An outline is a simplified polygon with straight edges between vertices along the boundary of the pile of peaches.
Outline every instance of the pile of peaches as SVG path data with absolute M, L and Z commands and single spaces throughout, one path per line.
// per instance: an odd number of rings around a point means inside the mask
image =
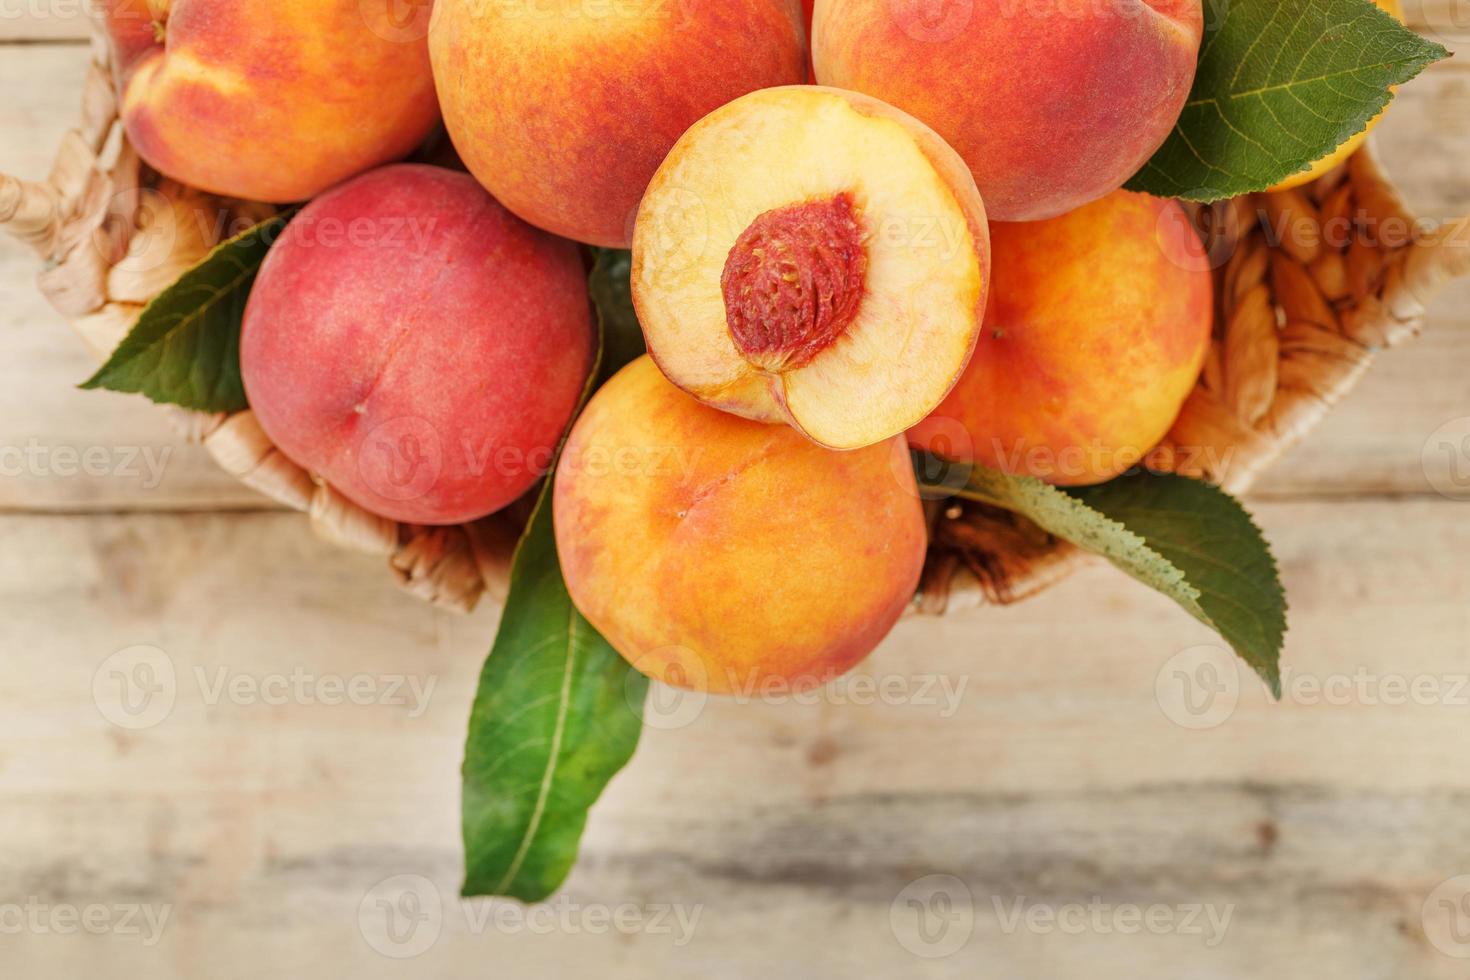
M 1167 137 L 1190 91 L 1202 34 L 1201 0 L 815 0 L 814 23 L 796 0 L 437 0 L 432 8 L 363 0 L 108 0 L 126 128 L 141 157 L 162 173 L 213 194 L 275 202 L 305 201 L 261 266 L 242 324 L 240 365 L 251 408 L 277 448 L 366 509 L 425 526 L 476 521 L 531 493 L 557 458 L 553 503 L 558 555 L 574 605 L 639 670 L 669 682 L 721 693 L 771 679 L 807 687 L 846 671 L 877 645 L 912 598 L 924 560 L 927 527 L 909 448 L 1074 485 L 1102 482 L 1136 465 L 1166 434 L 1198 376 L 1212 335 L 1212 280 L 1200 241 L 1178 203 L 1120 190 Z M 583 246 L 631 250 L 631 292 L 648 351 L 605 382 L 577 417 L 598 349 Z M 441 120 L 465 169 L 399 162 L 425 143 Z

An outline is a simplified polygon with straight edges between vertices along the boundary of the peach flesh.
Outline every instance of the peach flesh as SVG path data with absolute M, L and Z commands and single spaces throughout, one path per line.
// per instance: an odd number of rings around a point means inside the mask
M 752 364 L 764 370 L 779 371 L 801 367 L 835 342 L 855 319 L 863 297 L 867 265 L 864 237 L 850 194 L 843 193 L 828 201 L 796 204 L 762 213 L 739 237 L 729 253 L 721 281 L 729 328 L 738 350 Z
M 984 207 L 965 162 L 931 130 L 909 115 L 859 93 L 812 86 L 790 86 L 754 92 L 711 113 L 685 133 L 652 180 L 639 212 L 632 254 L 632 293 L 650 354 L 671 381 L 707 404 L 752 420 L 787 423 L 820 446 L 847 450 L 873 445 L 903 432 L 927 416 L 955 383 L 975 348 L 989 281 L 989 249 Z

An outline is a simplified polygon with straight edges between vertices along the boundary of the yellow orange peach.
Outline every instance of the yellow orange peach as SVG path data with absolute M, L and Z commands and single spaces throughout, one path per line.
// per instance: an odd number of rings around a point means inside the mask
M 386 5 L 338 0 L 107 0 L 106 15 L 121 81 L 121 117 L 138 154 L 155 169 L 186 184 L 222 195 L 280 203 L 305 199 L 370 168 L 403 157 L 423 141 L 439 117 L 423 31 L 390 21 Z
M 926 530 L 909 460 L 902 438 L 847 454 L 821 449 L 785 427 L 755 423 L 707 407 L 669 383 L 645 356 L 627 366 L 596 394 L 572 430 L 555 479 L 554 512 L 557 547 L 568 589 L 577 608 L 635 668 L 672 685 L 715 693 L 808 689 L 844 673 L 867 655 L 889 631 L 912 598 L 925 556 Z
M 724 0 L 698 3 L 638 0 L 601 4 L 575 0 L 437 0 L 430 37 L 432 61 L 447 128 L 465 164 L 493 195 L 524 220 L 561 235 L 600 246 L 627 247 L 639 199 L 660 162 L 684 130 L 710 111 L 743 94 L 767 86 L 797 83 L 806 79 L 806 47 L 797 0 Z
M 994 284 L 977 353 L 957 386 L 933 415 L 909 433 L 911 445 L 945 456 L 1070 485 L 1100 483 L 1136 465 L 1163 439 L 1197 380 L 1210 341 L 1213 309 L 1212 281 L 1202 244 L 1178 203 L 1119 190 L 1097 202 L 1049 221 L 992 225 Z

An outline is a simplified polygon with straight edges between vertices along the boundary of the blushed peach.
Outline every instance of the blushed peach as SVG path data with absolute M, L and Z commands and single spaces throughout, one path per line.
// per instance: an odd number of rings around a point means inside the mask
M 1180 114 L 1193 81 L 1203 30 L 1202 0 L 974 0 L 940 5 L 890 0 L 816 0 L 812 51 L 817 82 L 867 93 L 907 111 L 934 128 L 969 164 L 992 221 L 1023 221 L 1054 217 L 1120 188 L 1164 141 Z
M 846 454 L 821 449 L 786 427 L 750 422 L 705 406 L 669 383 L 646 356 L 623 369 L 594 396 L 570 434 L 555 480 L 554 511 L 557 546 L 567 587 L 577 608 L 626 659 L 643 672 L 676 686 L 717 693 L 803 690 L 837 677 L 863 659 L 892 628 L 918 586 L 927 532 L 902 438 Z
M 1178 203 L 1119 190 L 1095 203 L 1045 222 L 992 225 L 994 284 L 977 353 L 958 385 L 933 415 L 909 433 L 911 445 L 947 457 L 1072 485 L 1102 482 L 1136 465 L 1163 439 L 1195 384 L 1210 343 L 1213 311 L 1213 285 L 1202 243 Z
M 345 183 L 310 203 L 293 219 L 262 265 L 244 313 L 240 358 L 246 393 L 259 423 L 280 450 L 368 511 L 415 524 L 451 524 L 476 519 L 506 506 L 532 486 L 546 468 L 577 404 L 593 358 L 593 330 L 583 267 L 576 246 L 528 226 L 503 209 L 467 174 L 418 165 L 384 167 Z
M 406 155 L 422 142 L 439 118 L 426 44 L 421 34 L 390 23 L 386 5 L 349 0 L 107 0 L 106 22 L 115 47 L 121 84 L 121 117 L 138 154 L 154 168 L 186 184 L 222 195 L 272 202 L 301 201 L 363 171 Z
M 706 113 L 748 92 L 769 86 L 802 82 L 806 77 L 806 49 L 797 0 L 726 0 L 694 3 L 665 0 L 625 0 L 607 5 L 574 0 L 437 0 L 429 45 L 447 128 L 465 164 L 498 199 L 528 222 L 582 242 L 611 247 L 628 247 L 635 210 L 652 175 L 682 132 Z

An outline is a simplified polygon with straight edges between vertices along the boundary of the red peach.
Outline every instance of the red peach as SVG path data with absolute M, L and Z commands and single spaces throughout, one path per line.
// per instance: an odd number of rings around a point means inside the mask
M 975 0 L 933 4 L 894 0 L 817 0 L 813 33 L 814 68 L 820 84 L 856 90 L 891 103 L 934 128 L 968 163 L 992 221 L 1027 221 L 1056 216 L 1114 191 L 1142 167 L 1171 131 L 1190 92 L 1203 31 L 1202 0 Z
M 394 165 L 360 176 L 316 199 L 292 220 L 260 269 L 245 312 L 239 356 L 247 395 L 261 426 L 280 450 L 367 510 L 413 524 L 453 524 L 475 519 L 502 508 L 528 490 L 550 464 L 552 453 L 575 409 L 593 358 L 593 331 L 583 268 L 576 246 L 528 226 L 502 208 L 469 175 L 420 165 Z

